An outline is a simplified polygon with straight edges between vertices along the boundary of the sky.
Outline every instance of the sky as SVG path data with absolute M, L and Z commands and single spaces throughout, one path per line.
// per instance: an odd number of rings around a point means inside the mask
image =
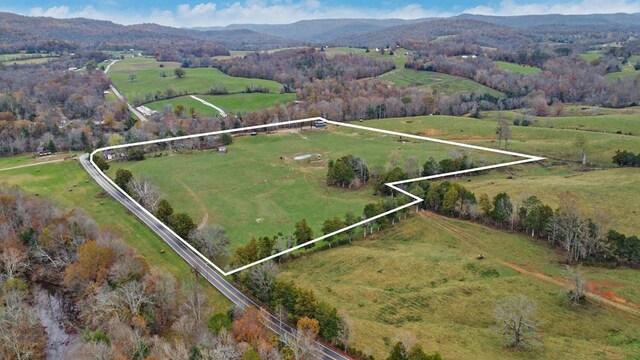
M 571 0 L 561 1 L 531 0 L 451 0 L 439 1 L 391 0 L 376 1 L 370 0 L 209 0 L 98 0 L 39 0 L 24 1 L 0 0 L 0 11 L 14 12 L 24 15 L 64 18 L 81 17 L 111 21 L 122 24 L 151 23 L 177 27 L 224 26 L 231 24 L 283 24 L 308 19 L 345 18 L 394 18 L 411 19 L 429 17 L 446 17 L 464 13 L 491 15 L 569 14 L 612 13 L 622 12 L 629 13 L 640 12 L 640 0 Z

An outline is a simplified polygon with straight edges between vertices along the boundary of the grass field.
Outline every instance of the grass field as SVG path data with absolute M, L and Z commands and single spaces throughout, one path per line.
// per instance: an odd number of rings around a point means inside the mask
M 242 93 L 240 94 L 218 95 L 199 95 L 198 97 L 221 108 L 229 114 L 241 113 L 253 111 L 260 109 L 273 107 L 278 103 L 285 104 L 296 99 L 296 94 L 288 94 Z M 214 109 L 205 105 L 189 96 L 185 96 L 177 98 L 153 102 L 144 105 L 151 109 L 162 112 L 168 104 L 174 108 L 181 103 L 187 111 L 193 107 L 197 113 L 206 116 L 217 116 L 218 112 Z
M 518 64 L 507 62 L 499 61 L 495 61 L 499 68 L 506 71 L 518 73 L 529 74 L 535 74 L 540 72 L 541 70 L 540 68 L 529 66 L 523 66 Z
M 634 66 L 626 65 L 627 64 L 621 66 L 621 71 L 607 74 L 606 77 L 611 80 L 615 80 L 626 77 L 631 77 L 640 75 L 640 71 L 636 70 L 635 70 Z
M 587 158 L 588 162 L 600 167 L 613 167 L 611 159 L 617 149 L 640 149 L 640 137 L 625 135 L 551 128 L 511 126 L 511 137 L 508 148 L 513 151 L 546 157 L 552 160 L 559 160 L 567 162 L 577 162 L 580 158 L 580 151 L 574 144 L 577 134 L 584 134 L 588 142 L 587 149 Z M 498 146 L 495 133 L 496 123 L 492 119 L 480 120 L 463 117 L 441 116 L 427 116 L 423 117 L 377 120 L 366 122 L 369 126 L 434 137 L 449 140 L 460 141 L 493 148 Z
M 580 172 L 567 166 L 555 167 L 548 169 L 541 166 L 524 166 L 500 171 L 494 171 L 487 175 L 473 176 L 460 179 L 464 186 L 470 189 L 478 196 L 483 193 L 487 193 L 491 198 L 500 192 L 506 191 L 511 197 L 513 202 L 517 203 L 529 196 L 534 195 L 554 208 L 558 206 L 558 194 L 567 191 L 576 194 L 581 204 L 590 210 L 599 209 L 604 209 L 610 214 L 612 222 L 611 227 L 616 230 L 630 235 L 640 235 L 640 229 L 636 220 L 640 198 L 640 169 L 636 168 L 622 168 L 585 172 Z
M 439 351 L 445 359 L 552 359 L 569 358 L 636 359 L 640 350 L 640 320 L 625 313 L 591 304 L 575 308 L 565 306 L 562 288 L 558 286 L 519 273 L 504 265 L 503 261 L 559 279 L 563 278 L 562 256 L 547 247 L 520 235 L 501 232 L 478 225 L 429 214 L 414 217 L 381 234 L 357 241 L 350 245 L 312 254 L 284 265 L 280 276 L 306 288 L 313 288 L 319 298 L 347 311 L 354 320 L 354 345 L 383 360 L 395 342 L 410 332 L 427 351 Z M 517 294 L 524 294 L 538 302 L 536 317 L 543 344 L 535 350 L 519 352 L 506 349 L 500 336 L 495 332 L 493 311 L 498 301 Z M 613 287 L 616 294 L 638 302 L 640 298 L 640 278 L 635 270 L 617 270 L 587 269 L 592 285 L 604 288 Z M 478 254 L 485 254 L 485 261 L 475 260 Z
M 601 52 L 588 52 L 590 53 L 585 53 L 579 54 L 579 56 L 588 61 L 592 61 L 601 58 L 603 56 Z
M 640 135 L 640 113 L 635 108 L 597 110 L 598 114 L 589 114 L 592 110 L 587 110 L 581 111 L 577 107 L 565 112 L 565 116 L 543 117 L 529 116 L 528 118 L 534 122 L 531 127 L 549 128 L 595 132 L 601 132 L 613 134 L 625 134 Z M 502 116 L 510 122 L 523 116 L 515 111 L 503 111 Z M 493 122 L 497 121 L 498 116 L 498 112 L 485 112 L 483 120 Z
M 308 130 L 293 133 L 261 134 L 256 137 L 236 137 L 227 154 L 222 155 L 209 151 L 201 151 L 194 154 L 149 158 L 141 162 L 114 163 L 108 173 L 112 176 L 118 168 L 128 168 L 134 175 L 145 174 L 156 184 L 178 211 L 186 211 L 199 223 L 205 218 L 210 223 L 222 225 L 227 230 L 233 248 L 246 243 L 253 237 L 275 235 L 279 232 L 288 233 L 293 232 L 295 222 L 305 218 L 318 236 L 324 220 L 333 216 L 342 216 L 349 211 L 360 215 L 366 203 L 375 200 L 370 185 L 355 191 L 326 186 L 325 181 L 328 160 L 351 154 L 362 157 L 371 169 L 385 165 L 391 157 L 400 159 L 402 167 L 408 156 L 415 156 L 420 164 L 424 163 L 430 155 L 439 158 L 449 157 L 452 151 L 462 152 L 461 148 L 418 141 L 400 143 L 390 136 L 371 132 L 340 129 Z M 488 163 L 494 163 L 505 158 L 487 152 L 472 154 L 473 160 Z M 322 154 L 322 161 L 309 162 L 293 160 L 293 157 L 303 154 Z
M 75 208 L 88 214 L 102 230 L 110 232 L 120 237 L 140 254 L 144 256 L 152 267 L 168 271 L 179 279 L 186 281 L 190 275 L 190 267 L 167 245 L 146 226 L 140 222 L 132 215 L 127 213 L 124 207 L 110 197 L 102 198 L 97 196 L 103 191 L 88 175 L 77 161 L 71 160 L 61 163 L 49 164 L 7 171 L 0 171 L 0 183 L 19 186 L 26 193 L 50 200 L 57 206 L 68 209 Z M 219 311 L 225 311 L 231 303 L 213 288 L 206 286 L 209 298 Z M 25 164 L 29 160 L 24 157 L 0 159 L 0 168 L 7 168 L 13 166 Z
M 379 79 L 393 83 L 394 86 L 401 87 L 416 87 L 431 88 L 439 93 L 450 94 L 460 92 L 471 92 L 488 93 L 495 96 L 501 96 L 501 93 L 471 80 L 464 78 L 446 74 L 426 71 L 419 71 L 411 69 L 402 68 L 388 73 L 379 77 Z
M 356 54 L 366 56 L 372 56 L 376 58 L 393 60 L 396 66 L 396 69 L 403 69 L 407 59 L 406 54 L 405 56 L 406 49 L 400 48 L 394 51 L 394 55 L 390 55 L 390 51 L 385 51 L 385 54 L 381 54 L 374 49 L 370 49 L 368 54 L 364 48 L 340 47 L 330 47 L 325 49 L 325 53 L 330 57 L 337 54 Z
M 175 63 L 163 63 L 164 67 L 160 67 L 160 63 L 150 58 L 130 58 L 116 62 L 108 74 L 116 88 L 131 101 L 137 99 L 144 100 L 146 94 L 154 94 L 158 91 L 163 92 L 168 88 L 172 88 L 175 92 L 205 93 L 215 86 L 222 86 L 232 93 L 243 92 L 249 85 L 266 87 L 270 92 L 279 93 L 281 85 L 274 81 L 259 79 L 253 79 L 229 76 L 214 68 L 192 68 L 184 69 L 186 73 L 183 79 L 178 79 L 172 71 L 179 66 Z M 129 74 L 134 74 L 138 77 L 133 81 L 129 80 Z M 162 72 L 166 73 L 166 77 L 161 77 Z

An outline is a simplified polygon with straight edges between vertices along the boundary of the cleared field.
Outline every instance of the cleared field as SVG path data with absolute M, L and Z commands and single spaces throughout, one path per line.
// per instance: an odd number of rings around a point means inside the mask
M 500 61 L 494 61 L 500 69 L 511 72 L 527 74 L 535 74 L 540 72 L 541 70 L 540 68 L 531 66 L 525 66 L 513 63 Z
M 558 286 L 519 273 L 504 265 L 505 262 L 561 280 L 564 273 L 560 255 L 547 247 L 523 236 L 501 232 L 475 224 L 444 218 L 430 213 L 412 218 L 383 233 L 355 242 L 351 245 L 315 253 L 284 265 L 280 277 L 292 280 L 304 288 L 313 288 L 319 298 L 347 311 L 355 322 L 354 345 L 384 359 L 400 334 L 409 332 L 429 351 L 439 351 L 446 359 L 541 359 L 634 358 L 640 349 L 640 320 L 625 313 L 593 304 L 572 308 L 564 304 L 563 290 Z M 537 302 L 536 317 L 543 344 L 535 350 L 519 352 L 504 348 L 501 336 L 493 329 L 495 323 L 493 313 L 497 302 L 518 294 L 524 294 Z M 635 270 L 616 270 L 588 269 L 588 279 L 597 287 L 615 284 L 614 293 L 637 302 L 640 298 L 640 278 Z M 485 261 L 476 260 L 477 254 L 485 254 Z
M 305 217 L 316 235 L 320 235 L 322 224 L 329 217 L 342 216 L 349 211 L 360 215 L 366 203 L 376 200 L 370 185 L 354 190 L 326 186 L 327 161 L 349 154 L 362 157 L 372 170 L 397 159 L 401 168 L 409 156 L 414 156 L 421 165 L 430 156 L 440 159 L 451 156 L 452 151 L 463 152 L 461 148 L 436 144 L 416 140 L 402 143 L 390 136 L 368 131 L 357 131 L 342 128 L 321 130 L 308 130 L 270 134 L 260 134 L 254 137 L 236 137 L 227 154 L 222 155 L 211 151 L 202 151 L 187 155 L 175 155 L 156 158 L 149 156 L 146 160 L 139 162 L 114 163 L 108 173 L 113 176 L 118 168 L 127 168 L 135 175 L 143 174 L 159 187 L 177 211 L 186 211 L 199 223 L 204 219 L 210 223 L 222 225 L 227 231 L 233 248 L 246 243 L 253 237 L 271 236 L 281 232 L 286 234 L 293 232 L 295 223 Z M 471 154 L 475 162 L 494 163 L 505 158 L 487 152 Z M 322 161 L 295 161 L 293 157 L 305 154 L 321 154 Z
M 144 100 L 147 94 L 154 95 L 157 91 L 164 92 L 168 87 L 177 92 L 205 93 L 215 86 L 224 86 L 229 92 L 236 93 L 245 91 L 248 86 L 261 86 L 267 88 L 270 92 L 279 93 L 281 85 L 274 81 L 259 79 L 253 79 L 229 76 L 214 68 L 185 68 L 185 75 L 181 80 L 174 75 L 174 69 L 178 67 L 175 63 L 167 63 L 161 68 L 160 63 L 148 58 L 132 58 L 119 61 L 110 69 L 109 76 L 117 89 L 131 101 Z M 135 81 L 130 81 L 130 74 L 136 74 Z M 162 77 L 163 72 L 167 77 Z
M 640 75 L 640 71 L 636 70 L 635 70 L 634 66 L 627 65 L 623 65 L 620 72 L 616 72 L 607 74 L 606 77 L 611 80 L 615 80 L 620 79 L 626 77 L 631 77 Z
M 58 57 L 32 57 L 34 58 L 17 59 L 2 61 L 1 63 L 4 65 L 22 65 L 41 64 L 49 62 L 53 60 L 58 59 Z
M 221 108 L 226 112 L 231 114 L 248 112 L 260 109 L 272 107 L 279 103 L 283 105 L 296 99 L 296 94 L 288 94 L 242 93 L 240 94 L 218 95 L 198 95 L 198 97 Z M 174 108 L 180 104 L 184 106 L 187 112 L 192 106 L 197 113 L 206 116 L 217 116 L 218 112 L 214 109 L 205 105 L 189 96 L 185 96 L 177 98 L 153 102 L 144 105 L 152 109 L 161 112 L 169 105 Z
M 487 93 L 497 97 L 502 96 L 502 93 L 468 79 L 451 75 L 440 73 L 425 71 L 419 71 L 411 69 L 402 68 L 398 70 L 390 72 L 379 77 L 379 79 L 392 82 L 394 86 L 401 87 L 418 87 L 431 88 L 439 93 L 450 94 L 460 92 L 472 92 Z
M 402 69 L 407 59 L 406 54 L 405 56 L 406 49 L 400 48 L 394 51 L 394 55 L 390 55 L 390 51 L 385 51 L 385 54 L 381 54 L 374 49 L 370 49 L 368 54 L 364 48 L 340 47 L 330 47 L 324 50 L 328 57 L 338 54 L 357 54 L 365 56 L 371 56 L 377 58 L 384 59 L 393 60 L 396 66 L 396 69 Z
M 591 52 L 589 53 L 585 53 L 579 54 L 579 56 L 588 61 L 592 61 L 600 58 L 603 56 L 601 52 Z
M 604 109 L 604 111 L 598 110 L 601 115 L 595 115 L 593 114 L 574 116 L 573 113 L 589 113 L 591 110 L 580 111 L 577 107 L 574 112 L 573 110 L 565 111 L 566 116 L 552 117 L 542 117 L 530 116 L 527 118 L 535 122 L 529 126 L 535 127 L 574 130 L 593 132 L 602 132 L 614 134 L 625 134 L 640 135 L 640 115 L 636 109 L 627 108 L 625 109 Z M 502 116 L 510 122 L 518 118 L 522 118 L 521 114 L 511 111 L 503 111 Z M 497 121 L 498 117 L 498 112 L 485 112 L 483 120 L 493 122 Z
M 588 209 L 605 209 L 611 217 L 611 227 L 616 230 L 630 235 L 640 235 L 640 227 L 635 219 L 639 210 L 640 198 L 640 169 L 636 168 L 622 168 L 585 172 L 574 171 L 571 167 L 562 167 L 547 169 L 540 166 L 527 166 L 508 169 L 504 171 L 497 170 L 485 175 L 468 177 L 459 179 L 464 185 L 478 195 L 484 193 L 492 197 L 501 192 L 507 191 L 515 204 L 528 196 L 534 195 L 554 208 L 558 206 L 558 195 L 563 192 L 568 191 L 577 195 L 580 202 Z
M 603 167 L 613 167 L 611 160 L 617 149 L 640 149 L 640 137 L 625 135 L 551 128 L 511 126 L 511 137 L 508 148 L 513 151 L 546 157 L 552 160 L 558 160 L 568 162 L 576 162 L 580 160 L 580 150 L 574 145 L 577 134 L 583 134 L 587 140 L 587 162 Z M 380 128 L 469 143 L 489 147 L 497 148 L 498 144 L 495 133 L 496 125 L 495 121 L 483 120 L 461 117 L 445 116 L 427 116 L 422 117 L 391 119 L 367 121 L 367 125 Z
M 102 230 L 110 232 L 121 238 L 130 246 L 146 258 L 151 266 L 169 272 L 181 280 L 187 280 L 190 276 L 190 267 L 158 237 L 149 228 L 138 221 L 133 215 L 129 215 L 121 205 L 110 197 L 101 197 L 102 190 L 89 176 L 77 161 L 68 161 L 61 163 L 49 164 L 0 172 L 0 183 L 18 186 L 28 194 L 34 195 L 53 201 L 57 206 L 68 209 L 77 209 L 86 213 L 93 219 Z M 230 306 L 230 302 L 213 288 L 206 286 L 209 298 L 219 310 L 223 311 Z M 0 159 L 0 167 L 4 168 L 25 163 L 24 157 Z

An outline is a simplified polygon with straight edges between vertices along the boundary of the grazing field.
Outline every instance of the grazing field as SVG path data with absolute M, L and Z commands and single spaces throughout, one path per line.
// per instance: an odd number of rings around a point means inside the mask
M 540 72 L 541 70 L 540 68 L 531 66 L 526 66 L 508 62 L 499 61 L 495 61 L 499 68 L 506 71 L 518 73 L 529 74 L 535 74 Z
M 415 140 L 402 143 L 392 136 L 371 132 L 340 128 L 331 128 L 323 130 L 307 130 L 254 136 L 236 137 L 227 154 L 218 154 L 214 151 L 199 151 L 192 154 L 150 157 L 140 162 L 113 163 L 108 175 L 113 176 L 118 168 L 128 168 L 135 176 L 143 174 L 156 184 L 177 211 L 186 211 L 199 223 L 203 221 L 223 226 L 228 232 L 232 248 L 245 244 L 253 237 L 271 236 L 279 233 L 292 233 L 297 222 L 305 217 L 315 234 L 320 236 L 322 224 L 328 217 L 343 216 L 349 211 L 360 216 L 366 203 L 376 200 L 370 185 L 356 190 L 326 186 L 327 161 L 350 154 L 364 158 L 371 170 L 391 162 L 403 167 L 408 157 L 413 156 L 421 166 L 429 156 L 439 159 L 451 157 L 452 152 L 464 153 L 464 149 Z M 488 153 L 470 153 L 474 161 L 488 164 L 511 158 Z M 306 161 L 294 160 L 295 155 L 320 154 L 322 160 Z
M 550 117 L 527 116 L 527 119 L 532 120 L 531 127 L 561 129 L 594 132 L 600 132 L 614 134 L 623 134 L 640 135 L 640 114 L 637 109 L 629 108 L 624 109 L 611 109 L 597 110 L 597 114 L 589 114 L 590 110 L 581 111 L 577 109 L 573 110 L 565 111 L 566 115 Z M 516 119 L 522 118 L 522 114 L 515 111 L 503 111 L 501 115 L 511 123 Z M 498 116 L 498 112 L 485 112 L 483 115 L 483 120 L 493 122 L 497 121 Z
M 385 53 L 381 54 L 374 49 L 370 49 L 370 52 L 366 53 L 366 49 L 362 48 L 342 47 L 329 47 L 323 51 L 330 57 L 339 54 L 356 54 L 366 56 L 372 56 L 376 58 L 384 59 L 393 60 L 396 66 L 396 69 L 402 69 L 407 60 L 406 54 L 407 50 L 402 48 L 399 48 L 394 51 L 394 55 L 390 55 L 390 51 L 385 51 Z
M 509 142 L 508 149 L 533 155 L 542 156 L 554 161 L 575 162 L 580 161 L 580 149 L 574 145 L 578 134 L 583 134 L 587 140 L 587 161 L 594 165 L 602 167 L 613 167 L 612 160 L 616 149 L 640 149 L 640 137 L 627 135 L 551 128 L 510 126 L 511 136 Z M 495 133 L 496 122 L 491 120 L 479 120 L 471 118 L 447 116 L 425 116 L 421 117 L 376 120 L 366 122 L 370 126 L 445 139 L 470 143 L 483 146 L 496 148 L 498 144 Z
M 579 54 L 579 56 L 588 61 L 591 61 L 602 58 L 602 56 L 603 56 L 601 52 L 588 52 L 590 53 L 585 53 Z
M 296 94 L 288 94 L 242 93 L 240 94 L 218 95 L 198 95 L 198 97 L 221 108 L 229 114 L 241 113 L 253 111 L 260 109 L 269 108 L 273 107 L 277 104 L 285 104 L 296 99 Z M 171 106 L 174 108 L 179 104 L 183 105 L 187 112 L 192 106 L 198 114 L 205 116 L 218 116 L 218 111 L 188 96 L 185 96 L 172 99 L 163 100 L 145 104 L 149 108 L 160 112 L 164 111 L 166 106 Z
M 627 66 L 626 64 L 621 66 L 621 71 L 617 72 L 610 73 L 606 75 L 607 78 L 614 81 L 625 77 L 631 77 L 640 75 L 640 71 L 636 70 L 634 66 L 628 65 Z
M 640 168 L 621 168 L 584 172 L 578 171 L 577 167 L 562 166 L 546 168 L 541 166 L 523 166 L 501 170 L 497 170 L 485 175 L 465 177 L 458 180 L 478 196 L 483 193 L 487 193 L 491 197 L 501 192 L 507 192 L 511 197 L 515 205 L 533 194 L 554 208 L 558 206 L 558 196 L 563 192 L 570 192 L 578 196 L 579 202 L 588 210 L 603 209 L 611 216 L 611 227 L 616 230 L 631 235 L 640 235 L 640 227 L 637 222 L 640 200 Z
M 451 94 L 459 92 L 470 92 L 487 93 L 496 96 L 501 96 L 501 93 L 471 80 L 461 77 L 440 73 L 402 68 L 388 73 L 379 77 L 379 79 L 393 83 L 394 86 L 401 87 L 421 87 L 427 89 L 429 88 L 438 92 L 438 93 Z
M 354 346 L 379 358 L 385 358 L 396 341 L 413 335 L 428 352 L 439 351 L 446 359 L 532 359 L 586 358 L 635 359 L 640 351 L 640 319 L 628 313 L 591 303 L 578 307 L 567 306 L 564 301 L 564 290 L 559 286 L 512 270 L 515 266 L 562 280 L 564 275 L 562 256 L 546 246 L 519 235 L 494 230 L 483 226 L 426 213 L 411 218 L 380 234 L 331 250 L 314 253 L 286 264 L 282 268 L 280 278 L 292 280 L 303 288 L 313 288 L 318 298 L 347 311 L 354 321 Z M 524 294 L 537 302 L 536 318 L 542 342 L 538 348 L 528 351 L 515 351 L 505 348 L 502 337 L 496 333 L 493 313 L 497 302 L 519 294 Z M 635 270 L 613 270 L 589 268 L 585 269 L 592 286 L 603 289 L 613 289 L 614 293 L 638 304 L 640 300 L 640 278 Z M 476 260 L 477 254 L 484 254 L 485 260 Z
M 18 186 L 27 193 L 51 200 L 55 205 L 62 208 L 71 209 L 75 208 L 88 214 L 102 230 L 108 231 L 120 237 L 140 254 L 144 256 L 153 267 L 169 272 L 181 280 L 187 280 L 190 275 L 190 268 L 163 240 L 158 237 L 145 225 L 140 222 L 132 215 L 127 213 L 124 207 L 110 197 L 102 197 L 102 190 L 89 176 L 78 162 L 73 160 L 60 163 L 48 164 L 5 171 L 0 171 L 0 183 Z M 206 286 L 209 298 L 220 311 L 229 307 L 230 303 L 212 287 Z M 5 168 L 22 164 L 26 161 L 24 157 L 0 159 L 0 168 Z
M 230 93 L 237 93 L 245 91 L 248 86 L 261 86 L 273 93 L 280 93 L 281 85 L 274 81 L 259 79 L 253 79 L 229 76 L 214 68 L 185 68 L 185 76 L 179 80 L 174 74 L 174 69 L 178 67 L 176 63 L 163 63 L 158 62 L 153 59 L 143 58 L 132 58 L 119 61 L 112 67 L 109 76 L 117 89 L 131 101 L 145 101 L 149 94 L 151 101 L 156 92 L 165 93 L 169 87 L 175 92 L 206 93 L 216 86 L 225 87 Z M 136 77 L 132 82 L 130 77 L 133 73 Z M 159 67 L 162 63 L 164 67 Z M 163 72 L 166 77 L 162 77 Z

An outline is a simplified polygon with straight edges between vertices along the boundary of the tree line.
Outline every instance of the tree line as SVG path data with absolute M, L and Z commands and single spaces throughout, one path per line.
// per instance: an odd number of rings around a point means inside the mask
M 559 197 L 559 206 L 554 210 L 535 196 L 531 196 L 515 204 L 507 193 L 498 193 L 491 199 L 484 193 L 478 197 L 458 182 L 442 181 L 444 182 L 430 184 L 423 182 L 413 184 L 409 191 L 419 196 L 424 196 L 425 200 L 423 207 L 445 215 L 475 220 L 498 227 L 519 231 L 535 238 L 546 239 L 550 245 L 565 250 L 568 263 L 582 261 L 588 264 L 623 265 L 640 266 L 640 242 L 636 236 L 628 237 L 609 228 L 610 219 L 605 212 L 598 210 L 589 211 L 582 207 L 574 194 L 562 193 Z

